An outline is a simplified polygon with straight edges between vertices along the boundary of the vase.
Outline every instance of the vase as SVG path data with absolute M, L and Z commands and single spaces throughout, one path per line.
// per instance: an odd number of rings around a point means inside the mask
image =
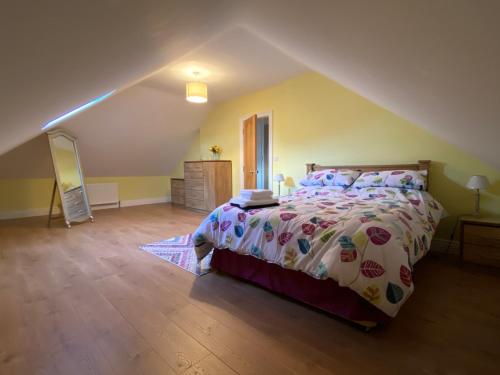
M 220 154 L 216 153 L 212 153 L 212 160 L 220 160 Z

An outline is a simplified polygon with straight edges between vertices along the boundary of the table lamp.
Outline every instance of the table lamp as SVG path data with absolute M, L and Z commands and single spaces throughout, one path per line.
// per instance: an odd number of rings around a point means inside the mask
M 274 176 L 274 181 L 278 182 L 278 196 L 280 196 L 280 188 L 281 182 L 285 181 L 284 176 L 282 173 L 279 173 Z
M 476 195 L 475 210 L 474 215 L 480 215 L 480 190 L 484 190 L 488 188 L 489 186 L 489 182 L 486 176 L 480 175 L 473 175 L 469 180 L 466 186 L 468 188 L 472 190 L 476 190 Z

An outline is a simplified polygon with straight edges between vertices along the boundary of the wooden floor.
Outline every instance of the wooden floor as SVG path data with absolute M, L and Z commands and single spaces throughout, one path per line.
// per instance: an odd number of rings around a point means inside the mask
M 500 278 L 497 273 L 474 267 L 461 267 L 451 260 L 429 256 L 418 265 L 416 275 L 416 291 L 390 326 L 366 333 L 348 324 L 243 282 L 215 273 L 199 278 L 138 249 L 141 244 L 193 231 L 204 215 L 164 204 L 95 212 L 97 222 L 78 225 L 67 231 L 62 225 L 47 229 L 42 218 L 0 222 L 0 374 L 117 374 L 274 374 L 474 374 L 499 373 L 500 363 Z

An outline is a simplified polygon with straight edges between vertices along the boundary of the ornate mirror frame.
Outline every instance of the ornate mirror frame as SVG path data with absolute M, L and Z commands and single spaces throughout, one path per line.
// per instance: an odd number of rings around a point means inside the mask
M 87 220 L 94 221 L 87 194 L 84 182 L 84 176 L 82 171 L 76 138 L 60 130 L 55 130 L 47 133 L 55 175 L 55 180 L 52 195 L 48 223 L 49 227 L 51 223 L 56 189 L 59 191 L 64 219 L 67 227 L 71 229 L 71 223 L 76 222 L 83 222 Z M 76 163 L 77 172 L 80 179 L 81 185 L 65 191 L 56 155 L 54 140 L 59 137 L 64 137 L 72 143 L 74 155 Z

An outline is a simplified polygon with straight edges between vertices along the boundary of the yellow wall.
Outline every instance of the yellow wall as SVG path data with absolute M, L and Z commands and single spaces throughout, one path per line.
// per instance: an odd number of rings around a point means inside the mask
M 242 115 L 269 111 L 273 112 L 273 152 L 280 160 L 273 165 L 274 173 L 282 172 L 296 183 L 305 175 L 305 163 L 345 164 L 404 163 L 415 162 L 419 159 L 432 159 L 430 191 L 445 207 L 452 216 L 444 220 L 437 237 L 448 237 L 456 215 L 471 212 L 473 208 L 473 193 L 464 187 L 469 177 L 474 174 L 486 174 L 492 183 L 490 189 L 482 194 L 482 205 L 484 214 L 500 216 L 500 172 L 457 148 L 326 78 L 316 73 L 306 73 L 264 90 L 219 104 L 210 112 L 197 137 L 182 160 L 210 159 L 209 146 L 216 143 L 223 148 L 222 158 L 233 160 L 233 188 L 235 195 L 239 190 L 240 175 L 239 124 Z M 0 179 L 0 213 L 49 207 L 52 187 L 52 179 Z M 170 194 L 170 179 L 164 175 L 143 177 L 88 177 L 85 182 L 119 182 L 120 200 L 132 200 L 163 197 Z M 171 175 L 177 177 L 183 176 L 182 161 Z
M 8 212 L 38 209 L 49 207 L 53 184 L 53 179 L 44 178 L 42 179 L 0 179 L 0 213 L 4 214 Z M 115 182 L 119 183 L 119 195 L 121 201 L 165 197 L 170 195 L 170 178 L 166 176 L 144 176 L 142 177 L 89 177 L 85 178 L 85 183 L 92 183 Z
M 96 183 L 117 182 L 119 185 L 119 195 L 121 201 L 163 197 L 170 196 L 170 177 L 164 176 L 144 176 L 142 177 L 89 177 L 85 179 L 86 183 Z
M 14 211 L 18 211 L 49 207 L 54 179 L 44 178 L 42 179 L 0 179 L 0 212 L 4 213 Z
M 482 197 L 482 205 L 485 214 L 500 215 L 500 172 L 448 143 L 332 81 L 318 74 L 306 73 L 264 90 L 219 104 L 210 113 L 200 131 L 199 149 L 201 158 L 209 158 L 208 146 L 218 143 L 223 149 L 222 158 L 233 160 L 233 189 L 236 194 L 240 187 L 239 121 L 243 115 L 272 110 L 273 116 L 273 153 L 280 161 L 273 163 L 274 173 L 281 172 L 297 183 L 305 175 L 305 163 L 312 162 L 327 164 L 371 164 L 415 162 L 420 159 L 431 159 L 433 163 L 430 172 L 430 191 L 444 206 L 453 215 L 471 212 L 473 208 L 473 193 L 464 187 L 469 177 L 474 174 L 486 174 L 493 185 Z M 444 220 L 438 233 L 439 237 L 448 236 L 454 221 L 452 217 Z

